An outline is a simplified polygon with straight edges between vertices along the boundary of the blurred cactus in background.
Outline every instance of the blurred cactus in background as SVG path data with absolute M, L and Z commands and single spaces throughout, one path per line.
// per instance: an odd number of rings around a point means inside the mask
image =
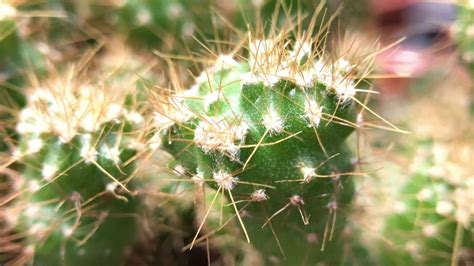
M 474 1 L 470 0 L 466 0 L 464 1 L 459 1 L 458 12 L 458 17 L 455 26 L 455 38 L 457 39 L 461 56 L 463 60 L 467 63 L 470 72 L 473 77 L 474 75 Z
M 80 80 L 80 70 L 73 66 L 67 71 L 44 81 L 27 93 L 28 104 L 19 114 L 19 119 L 16 129 L 19 135 L 19 142 L 11 157 L 19 164 L 22 179 L 19 185 L 19 193 L 12 204 L 7 210 L 7 218 L 10 224 L 18 233 L 18 239 L 25 242 L 24 256 L 30 256 L 34 262 L 40 265 L 57 265 L 63 263 L 70 265 L 81 265 L 98 261 L 115 264 L 123 260 L 125 247 L 135 241 L 137 200 L 133 198 L 135 162 L 132 160 L 137 153 L 135 134 L 143 119 L 135 100 L 138 92 L 122 83 L 120 87 L 107 82 L 107 72 L 103 71 L 96 82 Z

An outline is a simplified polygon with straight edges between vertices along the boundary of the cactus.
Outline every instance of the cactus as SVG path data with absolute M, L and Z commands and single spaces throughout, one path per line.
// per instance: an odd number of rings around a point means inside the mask
M 286 259 L 285 263 L 299 265 L 305 262 L 320 262 L 335 263 L 342 258 L 335 255 L 340 248 L 339 237 L 353 193 L 353 185 L 349 175 L 352 170 L 351 155 L 344 141 L 356 126 L 356 82 L 353 78 L 353 66 L 342 58 L 331 63 L 318 48 L 318 43 L 309 42 L 309 38 L 297 38 L 295 42 L 288 43 L 289 36 L 275 34 L 274 38 L 248 40 L 248 60 L 241 59 L 236 54 L 220 55 L 212 66 L 201 73 L 191 88 L 171 95 L 159 96 L 155 120 L 157 129 L 163 135 L 163 147 L 172 154 L 194 179 L 209 183 L 220 193 L 227 195 L 237 213 L 246 238 L 270 261 Z M 236 202 L 249 202 L 239 208 Z
M 472 76 L 474 72 L 474 1 L 470 0 L 465 0 L 463 1 L 459 1 L 458 16 L 455 26 L 455 36 L 457 40 L 462 59 L 468 64 L 469 70 Z
M 15 99 L 18 99 L 17 102 L 24 104 L 24 100 L 18 100 L 21 96 L 11 88 L 15 86 L 20 86 L 24 84 L 23 77 L 21 71 L 34 71 L 38 75 L 45 72 L 45 68 L 43 56 L 35 46 L 31 40 L 20 34 L 21 27 L 26 27 L 24 22 L 20 20 L 19 16 L 20 12 L 16 7 L 2 1 L 0 4 L 0 85 L 7 89 L 8 94 L 15 94 Z M 2 105 L 5 99 L 6 98 L 2 97 Z
M 12 156 L 22 165 L 21 170 L 23 182 L 18 196 L 8 209 L 9 224 L 17 231 L 25 246 L 22 260 L 29 259 L 36 265 L 49 265 L 120 264 L 123 260 L 127 246 L 133 243 L 136 237 L 136 216 L 139 200 L 133 197 L 135 164 L 134 160 L 137 153 L 137 130 L 143 118 L 137 110 L 137 104 L 134 99 L 137 93 L 130 89 L 130 84 L 122 82 L 121 87 L 115 86 L 102 77 L 108 77 L 106 72 L 101 73 L 101 83 L 81 80 L 77 69 L 73 67 L 59 77 L 53 77 L 28 93 L 28 104 L 20 113 L 16 129 L 21 139 Z
M 161 0 L 134 0 L 116 1 L 112 0 L 86 1 L 75 0 L 71 1 L 50 0 L 45 3 L 32 5 L 35 9 L 51 9 L 65 11 L 68 18 L 76 24 L 82 25 L 89 24 L 109 37 L 112 31 L 115 35 L 122 35 L 136 48 L 149 50 L 158 49 L 162 51 L 177 51 L 179 47 L 183 51 L 182 41 L 187 41 L 187 46 L 193 35 L 202 39 L 213 38 L 215 32 L 210 7 L 215 4 L 217 9 L 229 19 L 229 15 L 233 16 L 239 12 L 239 4 L 248 5 L 247 1 L 243 4 L 236 1 L 230 1 L 222 2 L 209 0 L 205 1 Z M 198 23 L 201 27 L 197 33 Z
M 412 265 L 416 264 L 429 265 L 470 265 L 474 260 L 473 218 L 474 213 L 472 209 L 474 181 L 469 165 L 473 157 L 472 145 L 455 143 L 442 143 L 427 141 L 418 145 L 418 152 L 412 167 L 412 175 L 405 181 L 396 195 L 393 204 L 393 212 L 385 220 L 384 230 L 388 243 L 383 244 L 380 258 L 383 265 Z

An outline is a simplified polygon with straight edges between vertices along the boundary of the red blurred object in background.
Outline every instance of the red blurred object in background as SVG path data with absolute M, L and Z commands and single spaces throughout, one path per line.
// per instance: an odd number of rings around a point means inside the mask
M 411 78 L 419 77 L 424 75 L 438 65 L 445 65 L 452 44 L 449 39 L 447 32 L 456 15 L 456 10 L 454 6 L 446 3 L 409 0 L 371 0 L 371 9 L 375 19 L 375 24 L 383 45 L 387 46 L 401 40 L 400 44 L 381 53 L 377 58 L 376 63 L 379 73 L 390 78 L 378 80 L 376 85 L 383 93 L 384 97 L 389 99 L 403 97 L 410 84 Z

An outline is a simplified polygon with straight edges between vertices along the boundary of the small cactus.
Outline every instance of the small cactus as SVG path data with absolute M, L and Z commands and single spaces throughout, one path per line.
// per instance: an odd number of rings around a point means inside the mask
M 135 109 L 136 105 L 133 99 L 135 93 L 128 89 L 131 84 L 122 87 L 108 86 L 105 79 L 98 83 L 80 81 L 76 68 L 72 68 L 60 77 L 47 80 L 27 94 L 28 104 L 20 113 L 16 129 L 20 137 L 19 144 L 11 156 L 19 163 L 23 182 L 18 195 L 8 210 L 9 225 L 17 231 L 25 246 L 23 259 L 30 260 L 36 265 L 49 265 L 120 264 L 123 260 L 125 250 L 136 238 L 136 216 L 139 200 L 133 197 L 135 164 L 134 159 L 138 151 L 136 135 L 138 126 L 143 122 L 143 116 Z
M 384 265 L 418 264 L 429 265 L 470 265 L 474 260 L 474 241 L 472 237 L 474 221 L 474 209 L 472 208 L 474 183 L 472 172 L 468 166 L 473 158 L 472 149 L 469 145 L 443 144 L 426 142 L 428 143 L 418 145 L 418 153 L 412 166 L 413 173 L 401 187 L 393 204 L 394 213 L 388 216 L 385 222 L 385 229 L 386 237 L 390 243 L 386 243 L 381 258 Z
M 344 141 L 356 126 L 356 82 L 352 65 L 342 58 L 335 61 L 329 61 L 309 38 L 299 38 L 290 43 L 284 34 L 266 39 L 251 39 L 247 45 L 248 54 L 247 61 L 236 54 L 220 55 L 213 64 L 199 75 L 190 89 L 159 98 L 155 120 L 157 129 L 163 135 L 163 147 L 170 152 L 194 179 L 211 184 L 218 193 L 227 194 L 248 239 L 268 261 L 285 260 L 287 264 L 298 265 L 306 261 L 336 263 L 341 257 L 333 255 L 340 246 L 338 240 L 353 193 L 353 183 L 348 177 L 352 170 L 351 155 Z

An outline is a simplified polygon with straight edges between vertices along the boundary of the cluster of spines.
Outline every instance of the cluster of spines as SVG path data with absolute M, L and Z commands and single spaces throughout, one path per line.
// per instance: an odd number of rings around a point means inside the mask
M 136 239 L 136 224 L 139 201 L 132 196 L 135 185 L 136 156 L 143 151 L 137 143 L 142 142 L 139 127 L 143 126 L 143 118 L 130 99 L 139 94 L 123 84 L 119 87 L 110 86 L 105 79 L 100 84 L 81 80 L 78 69 L 73 67 L 61 76 L 42 81 L 41 86 L 32 89 L 28 95 L 28 105 L 20 112 L 16 129 L 19 135 L 19 143 L 11 155 L 22 177 L 16 196 L 11 198 L 11 202 L 6 212 L 10 228 L 17 232 L 14 238 L 24 243 L 25 247 L 21 260 L 31 260 L 37 265 L 54 264 L 82 265 L 89 262 L 119 263 L 123 260 L 126 249 Z
M 344 215 L 339 210 L 349 206 L 353 192 L 352 183 L 347 177 L 352 171 L 351 156 L 343 142 L 356 126 L 355 96 L 357 82 L 352 78 L 356 66 L 343 59 L 327 60 L 315 42 L 306 35 L 293 42 L 287 42 L 287 37 L 276 34 L 274 38 L 260 39 L 251 39 L 246 47 L 247 60 L 241 60 L 240 54 L 235 53 L 219 55 L 213 64 L 200 74 L 190 89 L 159 97 L 155 119 L 156 128 L 164 138 L 163 147 L 171 153 L 186 170 L 188 176 L 202 183 L 209 182 L 220 193 L 227 194 L 245 235 L 268 258 L 283 258 L 285 248 L 297 253 L 304 252 L 309 245 L 295 239 L 295 235 L 312 236 L 312 244 L 319 243 L 321 249 L 338 249 L 333 245 L 327 243 L 329 239 L 336 239 L 343 225 Z M 318 261 L 328 261 L 332 260 L 330 253 L 310 252 L 307 259 Z M 303 258 L 293 258 L 295 263 L 301 263 Z M 298 231 L 282 230 L 286 226 Z M 243 208 L 236 206 L 247 201 Z

